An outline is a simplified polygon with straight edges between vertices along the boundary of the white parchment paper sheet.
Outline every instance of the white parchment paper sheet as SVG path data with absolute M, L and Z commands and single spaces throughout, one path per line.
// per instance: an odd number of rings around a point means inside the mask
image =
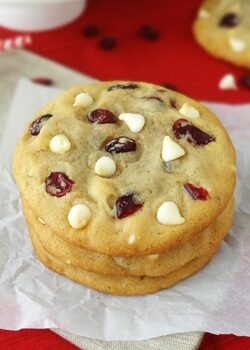
M 13 150 L 24 126 L 38 108 L 59 92 L 59 90 L 35 85 L 23 79 L 18 84 L 11 108 L 8 122 L 0 148 L 0 328 L 6 329 L 33 328 L 48 328 L 59 327 L 79 335 L 106 340 L 140 340 L 179 332 L 198 331 L 206 331 L 214 333 L 231 333 L 250 336 L 250 143 L 247 139 L 250 135 L 250 105 L 241 105 L 235 106 L 219 104 L 208 104 L 219 115 L 230 132 L 237 150 L 238 164 L 238 181 L 236 193 L 236 209 L 233 227 L 214 259 L 200 272 L 171 288 L 151 295 L 139 297 L 118 297 L 106 295 L 83 287 L 46 269 L 34 255 L 20 207 L 19 194 L 11 173 L 11 159 Z

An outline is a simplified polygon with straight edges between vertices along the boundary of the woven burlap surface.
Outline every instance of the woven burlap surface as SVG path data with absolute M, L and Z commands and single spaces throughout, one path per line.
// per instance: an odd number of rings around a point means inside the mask
M 58 329 L 53 329 L 54 332 L 63 337 L 80 348 L 86 350 L 192 350 L 197 349 L 200 343 L 201 339 L 201 332 L 193 332 L 178 334 L 169 335 L 141 341 L 103 341 L 97 340 L 75 335 L 68 332 L 64 330 Z
M 11 103 L 11 99 L 14 92 L 17 80 L 21 77 L 33 78 L 36 77 L 48 77 L 54 80 L 55 84 L 59 87 L 65 89 L 73 85 L 92 81 L 93 79 L 87 76 L 74 71 L 48 60 L 32 54 L 23 50 L 14 50 L 0 54 L 0 77 L 1 75 L 0 88 L 1 92 L 0 97 L 0 139 L 4 131 L 4 127 L 7 120 L 8 110 Z M 176 334 L 168 336 L 164 336 L 142 341 L 103 341 L 87 338 L 70 333 L 62 329 L 53 329 L 53 331 L 79 347 L 80 349 L 91 350 L 147 350 L 151 349 L 158 350 L 193 350 L 197 348 L 202 338 L 203 333 L 199 332 L 193 332 L 182 334 Z

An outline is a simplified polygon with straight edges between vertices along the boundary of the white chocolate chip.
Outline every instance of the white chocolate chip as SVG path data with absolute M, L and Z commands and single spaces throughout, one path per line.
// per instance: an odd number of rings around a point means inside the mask
M 92 97 L 92 96 L 87 93 L 80 93 L 76 95 L 75 100 L 73 106 L 74 107 L 82 107 L 86 108 L 90 106 L 93 102 L 94 101 Z
M 84 204 L 76 204 L 78 205 L 74 205 L 70 210 L 68 214 L 68 219 L 69 223 L 72 227 L 76 229 L 80 229 L 86 226 L 90 220 L 91 218 L 91 211 L 88 206 L 87 206 Z
M 167 202 L 162 203 L 157 212 L 157 219 L 160 224 L 169 225 L 179 225 L 184 223 L 186 221 L 185 220 L 180 214 L 180 212 L 177 206 L 174 202 L 170 201 L 165 201 Z
M 155 260 L 159 258 L 159 254 L 154 254 L 146 256 L 149 258 L 147 259 L 154 260 Z
M 136 236 L 133 234 L 131 234 L 128 238 L 128 244 L 133 244 L 136 240 Z
M 39 217 L 37 217 L 38 221 L 42 224 L 45 225 L 45 222 Z
M 50 140 L 50 142 L 49 146 L 51 151 L 54 153 L 62 154 L 67 152 L 71 148 L 71 144 L 69 140 L 65 135 L 60 134 L 55 136 Z
M 100 176 L 105 177 L 111 177 L 116 171 L 116 164 L 114 160 L 109 157 L 104 156 L 100 158 L 99 158 L 96 163 L 95 166 L 95 173 Z
M 185 156 L 185 150 L 178 144 L 174 141 L 168 136 L 165 136 L 163 142 L 162 155 L 162 159 L 166 162 L 182 157 L 184 154 Z
M 229 42 L 230 46 L 231 47 L 233 51 L 238 52 L 239 52 L 243 51 L 246 47 L 246 42 L 244 40 L 236 38 L 229 38 Z
M 206 10 L 207 9 L 201 8 L 198 13 L 198 17 L 202 19 L 206 19 L 210 17 L 210 13 Z
M 143 128 L 145 123 L 145 119 L 143 115 L 139 114 L 129 113 L 121 113 L 119 116 L 119 120 L 121 120 L 125 122 L 128 127 L 132 132 L 136 133 L 140 132 Z
M 184 103 L 182 107 L 181 107 L 179 111 L 182 115 L 187 117 L 190 118 L 199 118 L 200 116 L 200 114 L 198 110 L 192 106 L 187 103 Z
M 117 264 L 120 266 L 125 267 L 123 268 L 128 268 L 129 264 L 129 261 L 127 259 L 120 257 L 113 257 L 113 259 L 116 263 Z
M 231 74 L 225 74 L 227 75 L 223 76 L 219 83 L 219 88 L 222 90 L 226 90 L 231 89 L 236 90 L 237 88 L 236 82 L 234 76 Z

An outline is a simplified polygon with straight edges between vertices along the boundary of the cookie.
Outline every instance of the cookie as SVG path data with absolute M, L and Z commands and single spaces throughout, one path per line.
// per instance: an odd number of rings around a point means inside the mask
M 191 275 L 200 269 L 209 262 L 209 261 L 215 253 L 219 246 L 221 241 L 224 237 L 225 233 L 221 234 L 218 238 L 216 243 L 206 255 L 194 259 L 189 262 L 178 269 L 164 276 L 158 277 L 148 277 L 142 276 L 138 277 L 124 276 L 111 276 L 90 272 L 84 270 L 65 263 L 46 252 L 38 238 L 32 231 L 30 234 L 34 248 L 38 256 L 45 266 L 54 271 L 71 279 L 76 282 L 101 292 L 117 295 L 121 295 L 128 296 L 149 294 L 171 286 Z
M 23 211 L 30 231 L 34 232 L 46 251 L 51 255 L 66 263 L 87 271 L 108 275 L 116 275 L 127 276 L 131 275 L 140 276 L 161 276 L 179 268 L 195 258 L 205 255 L 210 251 L 213 246 L 217 246 L 218 238 L 223 233 L 227 232 L 231 224 L 233 209 L 233 202 L 232 199 L 227 207 L 217 220 L 195 238 L 185 243 L 183 246 L 169 250 L 166 254 L 158 254 L 146 256 L 138 256 L 129 258 L 115 257 L 111 257 L 71 245 L 63 240 L 45 225 L 38 221 L 27 203 L 23 201 Z
M 208 52 L 214 56 L 230 62 L 236 65 L 248 68 L 250 67 L 250 4 L 249 0 L 205 0 L 201 7 L 194 22 L 193 29 L 194 35 L 198 43 Z
M 26 129 L 15 151 L 13 163 L 13 172 L 21 194 L 24 214 L 35 249 L 41 260 L 51 269 L 89 287 L 112 294 L 131 295 L 147 294 L 167 287 L 190 275 L 203 266 L 214 254 L 228 230 L 232 220 L 233 206 L 232 196 L 235 185 L 235 152 L 229 136 L 215 115 L 202 105 L 176 92 L 151 84 L 121 81 L 91 84 L 74 88 L 56 98 L 36 114 Z
M 28 201 L 35 215 L 46 223 L 48 227 L 63 239 L 74 245 L 107 255 L 128 257 L 138 255 L 147 255 L 165 252 L 172 247 L 180 246 L 210 225 L 223 211 L 231 198 L 235 184 L 235 152 L 229 136 L 216 116 L 204 106 L 189 98 L 167 89 L 147 83 L 107 82 L 81 86 L 70 90 L 55 99 L 36 114 L 33 120 L 25 130 L 15 152 L 13 164 L 14 175 L 23 199 Z

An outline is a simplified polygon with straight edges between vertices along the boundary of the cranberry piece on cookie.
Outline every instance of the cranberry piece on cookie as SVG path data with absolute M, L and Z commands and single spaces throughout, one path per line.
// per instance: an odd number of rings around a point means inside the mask
M 198 187 L 190 183 L 186 183 L 185 185 L 184 183 L 184 187 L 187 191 L 192 197 L 195 200 L 203 200 L 203 201 L 208 199 L 209 195 L 208 196 L 208 192 L 205 188 L 201 187 Z
M 30 134 L 34 136 L 37 136 L 39 134 L 42 127 L 45 122 L 49 120 L 52 116 L 52 114 L 46 114 L 42 116 L 33 121 L 29 129 Z
M 238 25 L 240 20 L 238 15 L 235 13 L 231 12 L 226 14 L 220 19 L 219 26 L 222 27 L 230 28 L 234 27 Z
M 45 188 L 46 192 L 52 196 L 59 197 L 61 197 L 65 195 L 70 192 L 74 183 L 74 181 L 70 179 L 67 175 L 61 172 L 51 172 L 51 174 L 46 178 L 45 183 Z
M 134 151 L 136 150 L 136 142 L 132 139 L 124 136 L 120 136 L 122 137 L 115 138 L 108 141 L 104 144 L 104 148 L 107 152 L 112 153 L 122 153 Z
M 187 141 L 192 144 L 195 145 L 205 145 L 213 141 L 215 141 L 215 137 L 212 136 L 203 131 L 185 119 L 179 119 L 174 122 L 172 129 L 176 138 L 179 139 L 186 137 Z
M 127 193 L 127 194 L 120 196 L 117 200 L 114 208 L 115 216 L 119 219 L 121 219 L 131 215 L 138 211 L 138 210 L 142 208 L 143 204 L 138 197 L 138 193 Z
M 102 124 L 116 123 L 117 119 L 113 113 L 106 109 L 97 109 L 90 112 L 89 112 L 87 117 L 89 122 L 93 123 Z

